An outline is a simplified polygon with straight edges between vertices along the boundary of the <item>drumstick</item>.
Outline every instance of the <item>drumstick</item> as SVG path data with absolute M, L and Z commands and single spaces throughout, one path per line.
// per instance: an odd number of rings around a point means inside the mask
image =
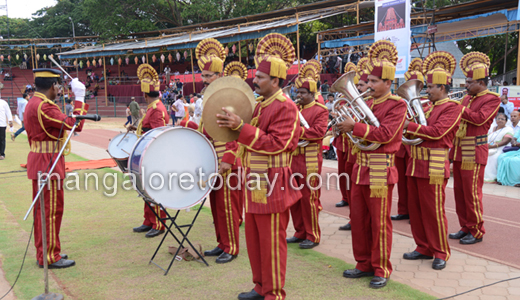
M 124 152 L 129 155 L 131 154 L 129 153 L 123 149 L 120 150 Z
M 73 79 L 73 77 L 64 70 L 53 58 L 49 56 L 49 59 L 58 67 L 68 76 L 69 76 L 69 78 Z
M 124 139 L 127 135 L 129 131 L 128 129 L 127 131 L 123 137 L 118 143 L 116 146 L 120 146 L 118 145 L 123 141 L 121 140 L 125 140 Z

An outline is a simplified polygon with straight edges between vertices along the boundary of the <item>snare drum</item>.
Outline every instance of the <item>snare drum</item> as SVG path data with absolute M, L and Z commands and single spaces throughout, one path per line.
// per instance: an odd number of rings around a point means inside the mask
M 199 182 L 208 180 L 210 175 L 218 172 L 218 163 L 216 153 L 209 140 L 199 132 L 189 128 L 165 126 L 148 131 L 139 139 L 132 150 L 128 164 L 128 171 L 134 175 L 135 185 L 139 193 L 146 198 L 160 204 L 167 208 L 178 210 L 188 208 L 199 203 L 208 195 L 216 179 L 215 177 L 201 185 Z
M 107 150 L 109 154 L 114 160 L 122 171 L 123 173 L 127 172 L 128 159 L 133 148 L 139 137 L 133 133 L 129 132 L 127 133 L 121 133 L 115 136 L 110 142 L 108 146 L 108 150 Z

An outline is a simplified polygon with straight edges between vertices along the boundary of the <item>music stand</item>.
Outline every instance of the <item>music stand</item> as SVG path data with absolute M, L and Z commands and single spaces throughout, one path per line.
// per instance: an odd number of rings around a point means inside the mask
M 181 210 L 177 210 L 173 216 L 166 210 L 162 204 L 159 204 L 143 195 L 138 191 L 141 196 L 145 202 L 155 215 L 160 221 L 166 229 L 166 231 L 162 238 L 153 255 L 148 264 L 152 263 L 164 271 L 166 276 L 171 268 L 177 256 L 182 248 L 184 243 L 187 242 L 204 263 L 208 266 L 209 265 L 202 255 L 193 245 L 189 239 L 188 236 L 205 203 L 207 198 L 204 199 L 199 205 L 199 207 L 196 211 L 195 215 L 189 224 L 178 224 L 177 219 Z M 153 261 L 166 238 L 168 233 L 175 239 L 179 246 L 171 261 L 166 269 L 165 269 Z M 158 206 L 166 213 L 167 218 L 161 218 L 152 208 L 151 204 Z M 180 240 L 172 230 L 172 227 L 176 227 L 175 228 L 181 236 L 183 238 Z M 169 226 L 166 224 L 166 220 L 171 222 Z M 186 228 L 186 231 L 182 230 Z
M 64 299 L 63 295 L 54 293 L 49 293 L 48 273 L 47 248 L 46 225 L 45 209 L 43 189 L 48 186 L 50 174 L 52 174 L 56 166 L 66 147 L 74 133 L 75 130 L 81 119 L 76 119 L 76 120 L 66 140 L 56 158 L 52 166 L 47 174 L 43 180 L 42 177 L 42 173 L 43 172 L 39 171 L 40 186 L 39 190 L 37 194 L 34 198 L 32 203 L 24 218 L 25 221 L 35 205 L 37 200 L 40 200 L 41 221 L 42 233 L 42 242 L 44 273 L 44 282 L 45 284 L 44 293 L 32 299 L 35 300 L 59 300 Z

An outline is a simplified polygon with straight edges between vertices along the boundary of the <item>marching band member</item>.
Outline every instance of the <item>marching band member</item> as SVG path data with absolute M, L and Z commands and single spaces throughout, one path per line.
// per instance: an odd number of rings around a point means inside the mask
M 147 109 L 145 114 L 141 119 L 136 132 L 139 137 L 143 131 L 143 133 L 155 128 L 166 126 L 169 121 L 169 117 L 168 112 L 160 99 L 160 84 L 158 75 L 155 69 L 150 64 L 141 64 L 137 70 L 137 75 L 141 84 L 141 90 L 144 94 L 144 97 L 147 104 Z M 166 218 L 166 214 L 159 205 L 152 205 L 154 212 L 145 201 L 144 206 L 144 220 L 141 226 L 133 228 L 133 232 L 147 232 L 145 237 L 150 238 L 157 236 L 165 232 L 165 226 L 157 217 L 158 215 L 162 219 Z
M 357 159 L 353 169 L 353 179 L 351 209 L 352 235 L 354 256 L 357 262 L 355 269 L 346 270 L 342 276 L 349 278 L 357 278 L 367 276 L 374 276 L 370 282 L 370 288 L 380 288 L 385 286 L 392 270 L 390 259 L 392 240 L 392 226 L 390 215 L 393 188 L 398 178 L 395 166 L 395 154 L 398 150 L 402 140 L 402 130 L 406 116 L 406 103 L 398 97 L 391 94 L 391 86 L 395 76 L 395 67 L 397 60 L 397 51 L 393 43 L 385 40 L 380 40 L 373 44 L 368 52 L 370 60 L 367 66 L 368 78 L 368 86 L 372 91 L 367 104 L 380 123 L 379 127 L 355 122 L 350 117 L 336 126 L 343 132 L 352 132 L 352 135 L 371 143 L 377 143 L 382 146 L 372 151 L 365 151 L 358 149 Z
M 357 154 L 356 149 L 352 141 L 345 134 L 345 138 L 347 145 L 347 158 L 344 169 L 347 176 L 346 180 L 347 185 L 346 189 L 348 194 L 348 198 L 351 199 L 352 189 L 351 181 L 353 168 L 357 158 Z M 366 68 L 368 62 L 368 58 L 360 58 L 356 69 L 357 73 L 354 79 L 354 83 L 359 93 L 364 93 L 368 88 L 367 80 L 368 74 Z M 351 230 L 351 224 L 350 220 L 347 224 L 339 227 L 339 230 Z M 352 209 L 349 213 L 349 218 L 351 219 Z M 345 66 L 348 67 L 349 63 Z
M 218 156 L 219 172 L 224 180 L 221 188 L 212 190 L 210 194 L 210 202 L 213 218 L 217 242 L 219 244 L 214 249 L 205 251 L 204 256 L 218 256 L 215 263 L 227 263 L 236 258 L 239 252 L 239 228 L 242 210 L 239 208 L 242 204 L 243 191 L 240 189 L 229 189 L 238 185 L 238 176 L 228 176 L 237 173 L 241 165 L 240 160 L 237 156 L 238 146 L 237 141 L 227 142 L 222 142 L 214 140 L 207 132 L 201 122 L 199 130 L 210 140 Z M 223 74 L 225 55 L 224 48 L 218 40 L 212 38 L 208 38 L 201 41 L 197 46 L 195 52 L 199 67 L 202 72 L 202 76 L 205 88 L 209 85 Z M 220 178 L 216 179 L 215 186 L 220 186 Z M 225 182 L 229 179 L 229 184 Z
M 347 160 L 349 156 L 348 143 L 349 138 L 344 132 L 335 137 L 332 143 L 336 150 L 338 165 L 338 174 L 346 174 L 345 169 Z M 348 178 L 342 175 L 339 179 L 339 185 L 342 196 L 342 200 L 334 205 L 337 207 L 341 207 L 348 206 L 350 201 L 350 193 L 348 189 Z M 345 73 L 352 71 L 356 71 L 357 69 L 356 65 L 352 62 L 348 62 L 344 68 Z M 340 227 L 340 230 L 350 230 L 350 223 Z M 347 226 L 348 224 L 348 229 L 343 227 Z
M 245 203 L 246 215 L 245 219 L 246 241 L 255 286 L 252 291 L 239 294 L 238 299 L 285 299 L 284 289 L 287 258 L 286 230 L 289 220 L 289 208 L 302 197 L 291 171 L 292 152 L 297 148 L 298 140 L 301 135 L 298 109 L 292 100 L 282 93 L 283 82 L 287 75 L 287 71 L 295 57 L 295 50 L 289 39 L 280 34 L 272 33 L 261 39 L 256 50 L 255 61 L 257 65 L 256 77 L 253 82 L 256 92 L 261 95 L 254 110 L 251 124 L 244 124 L 240 117 L 225 109 L 226 115 L 217 115 L 219 126 L 240 131 L 239 142 L 244 155 L 243 163 L 247 180 L 245 194 Z M 268 186 L 267 179 L 272 185 Z
M 408 186 L 406 172 L 407 174 L 407 163 L 410 157 L 410 146 L 402 143 L 399 150 L 396 154 L 395 164 L 399 175 L 397 186 L 398 192 L 398 201 L 397 210 L 398 214 L 391 216 L 391 220 L 405 220 L 410 218 L 409 215 L 408 203 L 409 199 L 408 192 Z M 424 83 L 424 77 L 422 73 L 422 60 L 419 58 L 414 58 L 410 63 L 407 71 L 404 75 L 406 81 L 413 79 L 417 79 Z
M 316 60 L 311 60 L 303 66 L 295 83 L 297 90 L 298 105 L 301 113 L 309 125 L 309 129 L 302 127 L 302 133 L 299 140 L 307 141 L 309 145 L 303 146 L 299 146 L 296 150 L 292 159 L 291 169 L 294 174 L 301 174 L 295 177 L 298 185 L 302 187 L 301 191 L 302 195 L 301 199 L 294 204 L 290 209 L 294 227 L 296 231 L 293 237 L 287 239 L 287 243 L 295 243 L 299 242 L 299 247 L 303 249 L 311 249 L 319 244 L 321 236 L 321 232 L 318 220 L 319 218 L 319 213 L 322 209 L 320 198 L 321 190 L 320 181 L 317 177 L 321 174 L 323 160 L 321 148 L 323 139 L 326 133 L 329 113 L 327 107 L 315 101 L 314 95 L 318 92 L 316 82 L 319 77 L 321 67 Z
M 408 188 L 408 205 L 410 213 L 411 230 L 417 246 L 415 250 L 404 254 L 402 258 L 410 260 L 435 258 L 432 264 L 432 268 L 438 270 L 444 269 L 450 256 L 450 249 L 447 237 L 447 220 L 445 210 L 445 190 L 450 174 L 448 154 L 449 150 L 453 145 L 453 140 L 458 129 L 463 108 L 459 103 L 448 98 L 453 74 L 456 67 L 456 60 L 450 53 L 443 51 L 438 51 L 432 53 L 425 58 L 422 68 L 427 78 L 427 88 L 428 98 L 432 104 L 425 114 L 428 126 L 420 125 L 407 120 L 404 125 L 408 133 L 423 140 L 421 144 L 411 146 L 411 157 L 408 161 L 406 172 Z
M 42 269 L 46 258 L 49 269 L 66 268 L 76 265 L 74 260 L 68 260 L 68 255 L 60 254 L 61 246 L 59 235 L 64 208 L 64 200 L 63 181 L 65 177 L 65 161 L 64 156 L 56 157 L 66 139 L 65 132 L 73 127 L 76 120 L 61 112 L 60 107 L 53 102 L 61 89 L 61 78 L 62 72 L 54 69 L 33 69 L 35 80 L 36 91 L 26 106 L 25 115 L 25 128 L 27 132 L 30 149 L 27 160 L 27 173 L 28 179 L 32 180 L 33 197 L 35 197 L 40 189 L 38 172 L 48 173 L 50 166 L 57 158 L 58 162 L 48 181 L 48 187 L 44 188 L 43 192 L 45 211 L 45 220 L 47 240 L 47 257 L 43 258 L 41 210 L 38 200 L 33 211 L 36 254 L 38 264 Z M 71 81 L 72 90 L 75 94 L 74 115 L 86 115 L 89 105 L 84 103 L 85 86 L 76 78 Z M 83 119 L 76 128 L 76 131 L 81 131 L 84 123 Z
M 474 244 L 481 241 L 485 233 L 483 215 L 482 190 L 485 166 L 487 164 L 488 152 L 487 134 L 500 105 L 500 99 L 498 94 L 490 92 L 487 88 L 490 61 L 488 55 L 478 52 L 472 52 L 463 56 L 460 62 L 460 66 L 466 78 L 466 89 L 469 93 L 463 99 L 461 104 L 465 107 L 459 129 L 456 134 L 454 145 L 450 152 L 450 158 L 453 162 L 454 190 L 456 210 L 461 228 L 458 232 L 448 235 L 452 239 L 460 239 L 460 244 Z

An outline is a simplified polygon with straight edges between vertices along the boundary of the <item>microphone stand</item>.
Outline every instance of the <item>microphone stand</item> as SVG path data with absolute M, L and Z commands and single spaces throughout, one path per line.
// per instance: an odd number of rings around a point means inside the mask
M 44 293 L 32 299 L 33 300 L 60 300 L 64 299 L 63 295 L 54 293 L 49 293 L 48 272 L 47 248 L 46 226 L 44 196 L 43 193 L 44 188 L 48 185 L 49 181 L 50 174 L 52 174 L 58 162 L 64 151 L 66 146 L 72 137 L 77 126 L 81 120 L 80 119 L 76 119 L 75 123 L 70 132 L 67 138 L 53 164 L 46 176 L 42 180 L 42 171 L 39 171 L 38 176 L 40 183 L 40 188 L 24 218 L 25 221 L 39 198 L 40 201 L 41 220 L 42 234 L 43 265 L 44 267 L 44 278 L 45 288 Z

